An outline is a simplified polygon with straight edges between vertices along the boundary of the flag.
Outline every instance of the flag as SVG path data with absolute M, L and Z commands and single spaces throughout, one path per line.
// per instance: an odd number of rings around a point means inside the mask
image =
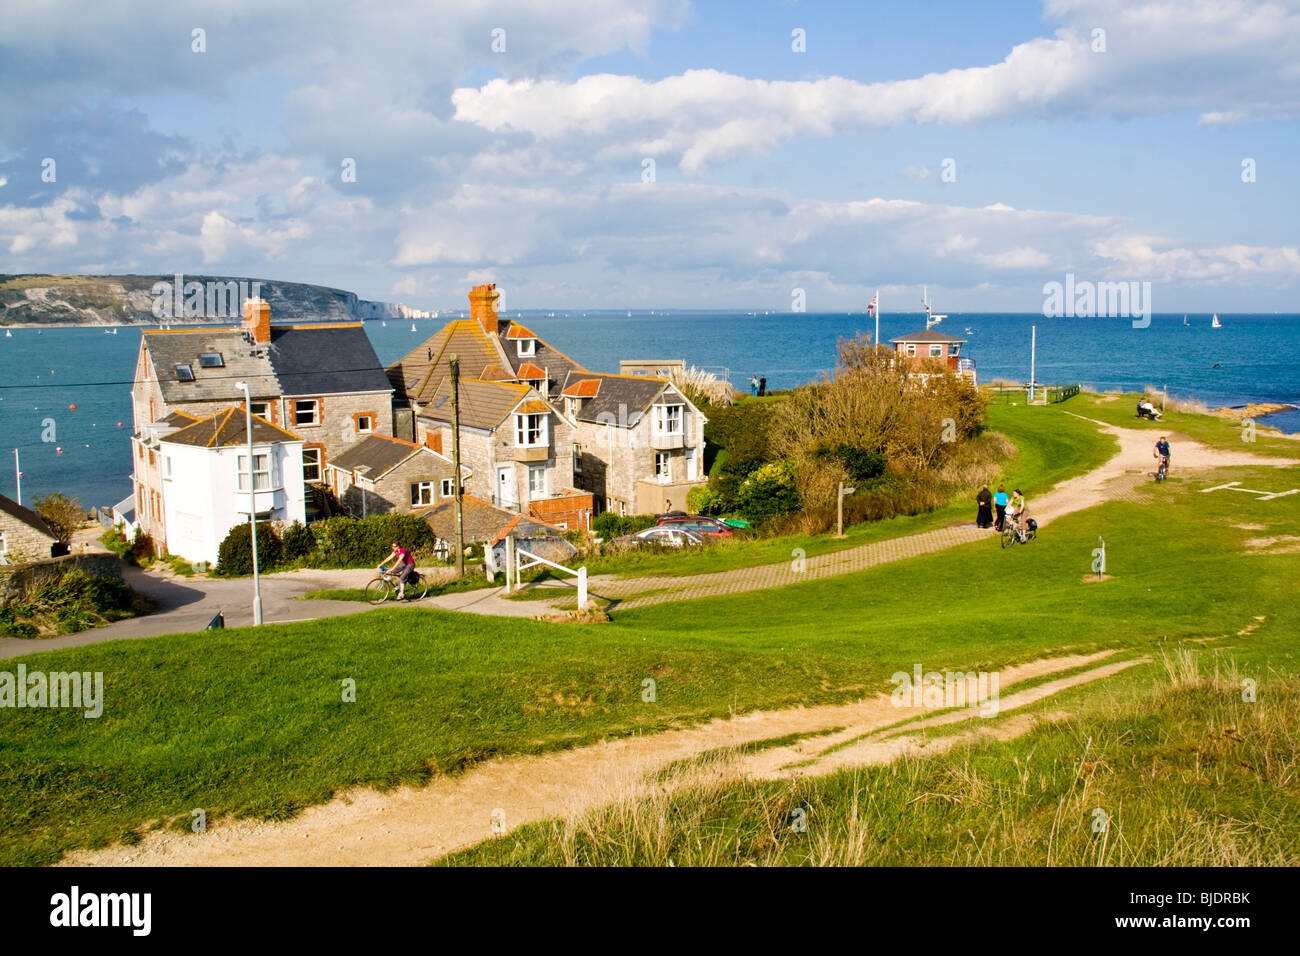
M 868 306 L 868 316 L 874 316 L 878 301 L 878 295 L 873 297 Z

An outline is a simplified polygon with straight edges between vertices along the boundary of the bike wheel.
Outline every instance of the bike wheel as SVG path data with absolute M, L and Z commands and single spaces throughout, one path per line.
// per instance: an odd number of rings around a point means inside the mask
M 424 599 L 430 592 L 431 586 L 427 578 L 421 575 L 416 580 L 407 586 L 407 595 L 410 600 L 418 601 Z
M 1010 531 L 1003 531 L 1001 538 L 1001 547 L 1004 549 L 1013 545 L 1017 541 L 1017 537 L 1015 533 Z
M 378 605 L 383 603 L 390 597 L 390 585 L 388 581 L 383 578 L 377 578 L 368 583 L 365 589 L 365 595 L 367 602 L 373 605 Z

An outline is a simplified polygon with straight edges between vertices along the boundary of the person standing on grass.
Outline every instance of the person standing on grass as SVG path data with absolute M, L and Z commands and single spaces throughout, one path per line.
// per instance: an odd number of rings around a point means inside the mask
M 759 394 L 758 390 L 759 386 L 758 379 L 755 375 L 750 377 L 751 396 L 756 396 Z
M 993 496 L 986 483 L 975 498 L 978 506 L 977 517 L 977 528 L 988 529 L 993 524 L 992 509 Z
M 759 378 L 758 391 L 758 396 L 762 397 L 766 395 L 766 378 L 764 376 Z
M 996 494 L 992 498 L 996 509 L 996 521 L 994 527 L 999 532 L 1004 531 L 1005 521 L 1006 509 L 1009 498 L 1004 485 L 1000 484 Z

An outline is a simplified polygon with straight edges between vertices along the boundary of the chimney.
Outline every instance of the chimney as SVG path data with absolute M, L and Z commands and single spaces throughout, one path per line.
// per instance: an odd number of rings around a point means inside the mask
M 494 283 L 474 286 L 468 295 L 470 303 L 470 317 L 479 323 L 484 332 L 490 335 L 495 335 L 497 331 L 499 294 Z
M 257 343 L 265 344 L 270 342 L 270 312 L 269 305 L 264 299 L 246 299 L 243 305 L 244 330 L 252 336 L 253 340 Z

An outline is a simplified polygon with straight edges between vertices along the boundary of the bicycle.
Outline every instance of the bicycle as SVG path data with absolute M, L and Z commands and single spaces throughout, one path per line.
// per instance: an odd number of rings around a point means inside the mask
M 1001 547 L 1005 549 L 1017 543 L 1027 543 L 1036 539 L 1037 522 L 1032 519 L 1026 519 L 1023 531 L 1014 522 L 1009 519 L 1004 524 L 1004 529 L 1001 535 Z
M 1166 479 L 1168 474 L 1169 460 L 1168 456 L 1161 456 L 1158 463 L 1157 471 L 1153 474 L 1154 480 L 1158 483 Z
M 385 569 L 380 575 L 368 583 L 365 589 L 366 601 L 372 605 L 379 605 L 390 599 L 396 599 L 398 582 L 392 572 Z M 426 597 L 431 589 L 431 584 L 417 571 L 415 577 L 406 583 L 404 601 L 421 600 Z

